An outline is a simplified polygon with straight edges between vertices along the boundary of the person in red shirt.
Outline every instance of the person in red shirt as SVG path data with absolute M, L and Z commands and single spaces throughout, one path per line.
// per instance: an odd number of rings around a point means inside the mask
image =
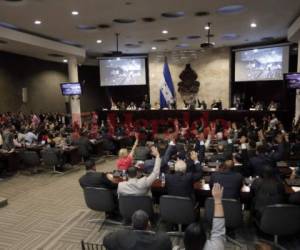
M 125 170 L 127 171 L 130 166 L 131 168 L 133 161 L 133 156 L 136 148 L 138 144 L 138 135 L 136 132 L 135 137 L 136 139 L 134 144 L 129 154 L 128 151 L 126 148 L 121 148 L 119 151 L 119 157 L 117 161 L 117 169 L 122 171 Z

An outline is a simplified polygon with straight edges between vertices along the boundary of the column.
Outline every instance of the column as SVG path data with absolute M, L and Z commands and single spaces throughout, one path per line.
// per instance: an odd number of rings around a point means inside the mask
M 296 91 L 296 95 L 295 112 L 295 116 L 296 122 L 300 116 L 300 89 L 297 89 Z M 298 63 L 297 72 L 300 72 L 300 39 L 298 42 Z
M 72 117 L 72 124 L 74 124 L 74 122 L 77 122 L 81 128 L 81 115 L 80 100 L 80 96 L 76 95 L 77 96 L 71 96 L 69 101 L 70 103 L 70 109 Z M 72 57 L 68 58 L 68 65 L 69 81 L 72 82 L 79 82 L 78 75 L 78 70 L 77 61 L 76 57 Z

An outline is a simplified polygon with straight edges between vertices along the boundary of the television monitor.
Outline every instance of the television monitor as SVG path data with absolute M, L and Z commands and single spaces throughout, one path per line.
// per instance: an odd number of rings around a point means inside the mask
M 77 95 L 81 95 L 82 94 L 81 85 L 80 83 L 61 83 L 61 87 L 62 95 L 67 96 Z
M 106 57 L 104 58 L 100 58 L 99 62 L 100 70 L 100 86 L 121 86 L 146 85 L 146 57 Z
M 261 47 L 251 48 L 235 51 L 235 81 L 238 82 L 270 81 L 279 80 L 283 80 L 283 74 L 288 72 L 289 62 L 289 46 L 278 46 L 276 47 Z
M 284 74 L 284 79 L 286 83 L 288 88 L 293 89 L 300 89 L 300 73 L 286 73 L 288 74 Z

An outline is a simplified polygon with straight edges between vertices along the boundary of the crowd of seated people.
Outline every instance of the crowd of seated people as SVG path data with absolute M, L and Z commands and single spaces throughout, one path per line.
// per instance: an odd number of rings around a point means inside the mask
M 277 164 L 281 161 L 288 161 L 291 155 L 295 156 L 296 162 L 300 160 L 299 147 L 299 121 L 295 122 L 291 131 L 287 131 L 274 114 L 259 121 L 253 119 L 245 118 L 243 122 L 239 123 L 221 120 L 208 122 L 201 120 L 189 123 L 175 119 L 168 119 L 157 125 L 136 121 L 132 124 L 118 123 L 114 126 L 110 121 L 103 124 L 103 128 L 109 123 L 113 132 L 117 127 L 122 127 L 123 137 L 131 137 L 132 149 L 129 154 L 126 148 L 119 149 L 119 158 L 116 164 L 116 171 L 126 172 L 122 182 L 117 181 L 110 175 L 109 181 L 117 185 L 117 195 L 151 195 L 151 189 L 158 178 L 164 187 L 166 194 L 181 197 L 189 197 L 192 201 L 197 202 L 194 186 L 198 181 L 208 183 L 212 191 L 217 182 L 224 188 L 222 192 L 224 198 L 241 200 L 242 186 L 250 185 L 249 193 L 252 198 L 251 212 L 254 217 L 259 220 L 266 206 L 281 203 L 288 203 L 299 204 L 300 192 L 286 193 L 286 187 L 285 178 L 299 178 L 300 170 L 295 168 L 291 174 L 282 174 Z M 108 236 L 104 242 L 108 249 L 120 249 L 111 242 L 117 235 Z M 214 163 L 215 171 L 210 175 L 206 172 L 207 166 Z M 186 234 L 190 230 L 200 230 L 199 224 L 187 227 Z M 199 249 L 190 247 L 185 249 Z
M 258 100 L 255 101 L 253 97 L 250 97 L 250 100 L 247 102 L 240 97 L 238 96 L 234 99 L 233 103 L 232 108 L 235 108 L 237 110 L 244 110 L 248 109 L 252 110 L 261 111 L 265 110 L 272 111 L 276 111 L 278 110 L 280 106 L 279 103 L 272 100 L 268 103 L 263 102 Z
M 17 113 L 8 113 L 0 114 L 0 153 L 4 153 L 8 154 L 13 153 L 19 153 L 28 150 L 40 149 L 49 153 L 54 153 L 57 157 L 59 162 L 57 168 L 63 169 L 66 162 L 66 158 L 63 151 L 73 145 L 77 147 L 80 155 L 84 161 L 88 160 L 90 158 L 91 150 L 91 139 L 94 138 L 93 129 L 93 120 L 87 126 L 85 123 L 81 130 L 77 124 L 71 124 L 70 120 L 70 116 L 64 114 L 56 113 L 25 114 L 21 112 Z M 5 162 L 0 161 L 0 173 L 6 171 Z M 99 134 L 97 125 L 96 134 Z
M 172 247 L 172 243 L 170 238 L 165 232 L 155 232 L 151 231 L 151 227 L 149 217 L 146 212 L 139 210 L 132 215 L 132 230 L 123 230 L 114 232 L 106 235 L 103 240 L 103 244 L 107 250 L 124 250 L 128 249 L 132 250 L 143 249 L 152 250 L 156 249 L 165 250 L 183 250 L 183 249 L 178 246 Z M 222 202 L 223 189 L 219 184 L 215 184 L 212 190 L 212 194 L 214 199 L 214 206 L 213 223 L 209 239 L 206 237 L 206 233 L 201 224 L 195 223 L 191 224 L 186 228 L 184 236 L 184 250 L 196 250 L 202 249 L 207 250 L 220 249 L 224 249 L 225 241 L 225 224 L 223 207 Z

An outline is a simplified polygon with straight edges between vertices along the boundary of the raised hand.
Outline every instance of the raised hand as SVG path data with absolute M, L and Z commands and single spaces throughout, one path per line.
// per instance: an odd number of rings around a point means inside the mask
M 217 202 L 221 202 L 223 195 L 223 187 L 218 183 L 214 183 L 214 185 L 212 189 L 212 195 L 216 203 Z

